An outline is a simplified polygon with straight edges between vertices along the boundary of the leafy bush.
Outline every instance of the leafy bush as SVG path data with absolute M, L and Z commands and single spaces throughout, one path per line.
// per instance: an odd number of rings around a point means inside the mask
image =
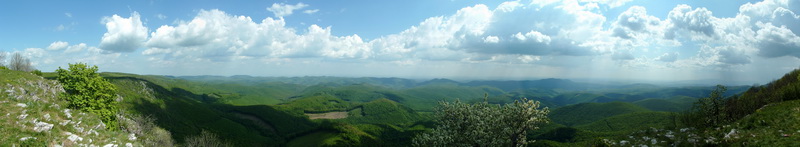
M 32 71 L 31 72 L 31 73 L 38 76 L 42 76 L 44 74 L 39 70 L 34 70 Z
M 549 108 L 537 109 L 540 103 L 537 101 L 524 99 L 504 106 L 492 105 L 485 102 L 481 103 L 471 104 L 462 103 L 457 100 L 453 103 L 445 102 L 440 102 L 440 107 L 437 108 L 436 113 L 438 126 L 434 130 L 422 134 L 413 139 L 414 146 L 522 146 L 528 143 L 526 137 L 528 130 L 538 129 L 538 125 L 549 122 L 546 116 L 549 111 Z
M 99 115 L 105 124 L 107 129 L 116 130 L 118 126 L 116 115 L 118 111 L 117 104 L 115 100 L 116 94 L 116 90 L 115 86 L 105 79 L 99 76 L 97 66 L 88 67 L 88 65 L 84 63 L 78 63 L 74 64 L 69 64 L 69 69 L 63 69 L 59 67 L 56 71 L 58 75 L 56 79 L 62 84 L 64 89 L 66 92 L 61 95 L 61 97 L 67 100 L 70 108 L 82 110 Z

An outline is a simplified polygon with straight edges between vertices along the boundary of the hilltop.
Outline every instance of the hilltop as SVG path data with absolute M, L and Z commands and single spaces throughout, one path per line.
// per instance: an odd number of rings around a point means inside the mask
M 0 116 L 0 132 L 4 132 L 0 137 L 0 145 L 5 146 L 127 146 L 172 145 L 170 133 L 146 121 L 142 121 L 142 117 L 135 115 L 128 115 L 122 114 L 118 116 L 122 124 L 127 129 L 121 130 L 107 130 L 99 117 L 93 114 L 67 108 L 67 102 L 58 96 L 65 92 L 60 83 L 53 80 L 49 80 L 31 73 L 4 69 L 0 69 L 0 108 L 5 114 Z M 122 96 L 117 99 L 127 99 Z

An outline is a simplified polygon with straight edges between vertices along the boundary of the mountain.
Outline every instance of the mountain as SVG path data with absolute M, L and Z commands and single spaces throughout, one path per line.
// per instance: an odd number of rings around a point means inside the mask
M 453 80 L 441 78 L 436 78 L 438 79 L 434 79 L 426 81 L 421 82 L 416 84 L 417 85 L 422 85 L 420 86 L 429 85 L 459 85 L 462 83 Z
M 504 90 L 509 91 L 520 89 L 528 89 L 532 88 L 543 89 L 554 89 L 577 90 L 583 90 L 594 87 L 600 87 L 600 85 L 585 83 L 577 83 L 570 80 L 549 78 L 548 79 L 534 80 L 512 81 L 473 81 L 463 84 L 470 86 L 490 86 L 499 88 Z

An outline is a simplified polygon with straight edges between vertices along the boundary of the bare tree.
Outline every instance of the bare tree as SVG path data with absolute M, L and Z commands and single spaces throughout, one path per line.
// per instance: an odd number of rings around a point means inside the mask
M 18 52 L 17 52 L 12 55 L 10 60 L 9 63 L 8 68 L 14 70 L 29 72 L 35 69 L 31 66 L 30 60 L 24 57 Z
M 187 137 L 185 140 L 186 144 L 184 145 L 187 147 L 224 147 L 231 146 L 233 145 L 224 142 L 219 139 L 217 135 L 202 129 L 201 134 L 195 136 Z
M 4 66 L 6 54 L 5 52 L 0 52 L 0 66 Z

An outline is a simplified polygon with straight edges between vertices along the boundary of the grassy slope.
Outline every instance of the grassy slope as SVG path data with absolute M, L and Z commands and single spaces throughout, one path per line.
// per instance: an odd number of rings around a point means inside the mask
M 0 146 L 38 146 L 73 145 L 80 146 L 114 144 L 123 145 L 126 143 L 131 143 L 135 145 L 142 145 L 136 141 L 130 141 L 127 137 L 128 134 L 122 131 L 111 131 L 104 129 L 100 119 L 94 114 L 81 112 L 76 110 L 66 111 L 67 102 L 58 98 L 57 95 L 63 92 L 57 82 L 52 80 L 47 80 L 35 75 L 25 72 L 0 69 L 0 109 L 5 114 L 0 116 Z M 44 123 L 52 125 L 52 129 L 39 132 L 34 130 L 37 123 Z M 65 134 L 67 133 L 74 134 L 82 139 L 74 142 L 69 140 L 70 135 Z M 34 138 L 21 141 L 25 137 L 34 137 Z
M 737 145 L 766 146 L 800 146 L 800 123 L 800 100 L 793 100 L 774 104 L 766 107 L 765 107 L 746 117 L 732 124 L 738 131 L 736 139 L 731 140 L 730 144 Z

